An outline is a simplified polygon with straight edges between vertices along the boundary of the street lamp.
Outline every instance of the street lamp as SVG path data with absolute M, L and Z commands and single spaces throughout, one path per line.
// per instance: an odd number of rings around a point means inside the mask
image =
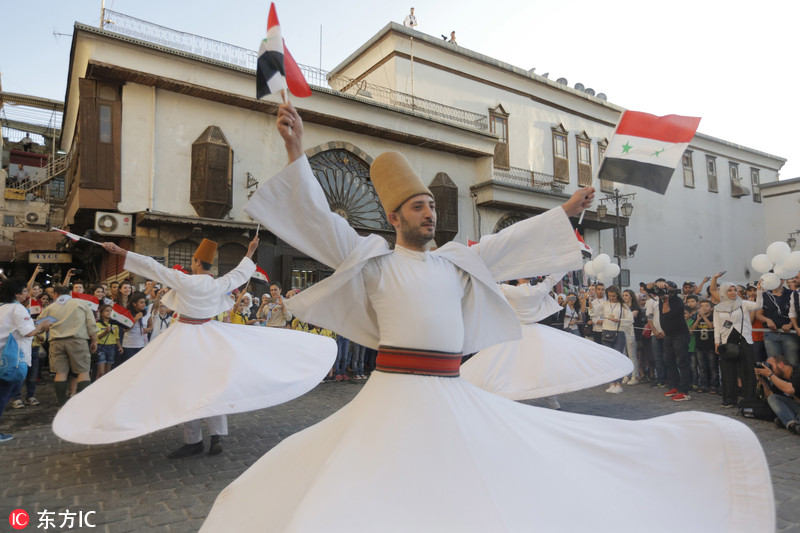
M 793 250 L 797 242 L 797 240 L 794 236 L 800 234 L 800 230 L 797 230 L 797 231 L 789 233 L 789 238 L 787 239 L 787 243 L 790 247 Z
M 631 216 L 634 207 L 631 202 L 635 196 L 635 193 L 621 194 L 618 189 L 614 189 L 613 193 L 606 194 L 604 198 L 600 199 L 600 204 L 597 209 L 597 215 L 599 219 L 605 218 L 608 212 L 608 208 L 605 204 L 606 202 L 613 203 L 616 215 L 615 224 L 614 254 L 617 259 L 618 266 L 621 266 L 621 257 L 625 256 L 625 250 L 620 235 L 620 209 L 622 210 L 622 214 L 627 218 Z

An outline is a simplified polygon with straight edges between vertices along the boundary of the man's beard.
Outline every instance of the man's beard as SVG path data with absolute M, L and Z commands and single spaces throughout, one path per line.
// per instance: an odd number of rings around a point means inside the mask
M 424 247 L 428 242 L 434 238 L 435 230 L 435 220 L 434 223 L 434 227 L 429 236 L 427 234 L 424 228 L 417 226 L 412 226 L 398 211 L 398 216 L 400 221 L 399 232 L 404 242 L 410 245 L 418 247 Z

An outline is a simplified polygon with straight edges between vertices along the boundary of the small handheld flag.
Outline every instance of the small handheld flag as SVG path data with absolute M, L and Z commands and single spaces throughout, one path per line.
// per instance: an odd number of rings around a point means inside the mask
M 133 327 L 135 321 L 133 316 L 127 309 L 114 302 L 110 318 L 116 321 L 124 326 L 124 327 L 129 328 Z
M 82 293 L 78 293 L 73 291 L 71 294 L 72 298 L 82 300 L 88 303 L 90 307 L 93 311 L 97 311 L 99 306 L 99 299 L 89 294 Z
M 174 264 L 176 265 L 173 265 L 172 269 L 179 271 L 185 274 L 189 274 L 189 273 L 183 266 L 179 264 Z
M 31 298 L 28 307 L 28 309 L 31 315 L 37 315 L 42 312 L 42 308 L 41 301 L 36 299 Z
M 578 241 L 579 241 L 581 248 L 582 251 L 585 251 L 592 255 L 592 249 L 584 240 L 577 229 L 575 229 L 575 233 Z
M 689 143 L 694 136 L 701 119 L 697 117 L 690 117 L 671 115 L 660 117 L 645 113 L 625 110 L 610 141 L 598 175 L 599 179 L 634 185 L 664 194 L 674 171 L 678 166 Z
M 51 230 L 61 233 L 70 239 L 76 241 L 82 240 L 98 245 L 103 245 L 98 242 L 63 230 L 51 226 Z
M 256 269 L 252 275 L 251 277 L 267 283 L 270 281 L 268 276 L 266 272 L 260 267 L 256 265 Z
M 311 91 L 299 67 L 289 52 L 281 35 L 280 27 L 274 3 L 272 3 L 269 12 L 266 38 L 262 40 L 259 50 L 257 64 L 257 98 L 261 99 L 266 96 L 287 89 L 296 97 L 306 97 L 311 96 Z

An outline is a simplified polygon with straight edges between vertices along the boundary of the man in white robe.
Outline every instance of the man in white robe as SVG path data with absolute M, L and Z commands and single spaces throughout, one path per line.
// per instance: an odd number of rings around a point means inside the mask
M 227 434 L 226 414 L 265 408 L 296 398 L 316 386 L 331 366 L 335 353 L 335 342 L 323 337 L 282 329 L 258 328 L 220 322 L 214 319 L 233 305 L 227 294 L 248 281 L 256 267 L 251 259 L 259 243 L 257 236 L 251 241 L 246 255 L 235 269 L 216 279 L 210 274 L 217 244 L 204 239 L 192 258 L 191 275 L 164 267 L 151 258 L 125 250 L 112 243 L 103 243 L 108 252 L 124 256 L 126 269 L 173 288 L 163 298 L 163 303 L 179 315 L 177 321 L 124 365 L 106 375 L 68 402 L 55 418 L 52 429 L 63 439 L 84 444 L 102 444 L 129 439 L 184 422 L 184 445 L 171 454 L 170 459 L 203 453 L 204 448 L 200 421 L 205 418 L 211 437 L 210 455 L 222 453 L 222 437 Z
M 644 521 L 652 531 L 674 532 L 674 522 L 652 520 L 652 512 L 668 501 L 687 514 L 682 520 L 699 531 L 745 531 L 774 528 L 774 513 L 769 472 L 755 436 L 745 426 L 723 417 L 690 412 L 637 422 L 537 409 L 483 391 L 458 377 L 461 355 L 522 336 L 518 319 L 498 289 L 496 281 L 581 268 L 580 249 L 567 215 L 576 215 L 591 203 L 593 188 L 580 189 L 564 205 L 490 235 L 471 248 L 451 242 L 430 253 L 424 247 L 434 235 L 436 216 L 433 197 L 400 153 L 380 154 L 372 164 L 370 176 L 398 239 L 393 251 L 381 236 L 359 237 L 344 218 L 332 212 L 302 150 L 302 121 L 290 103 L 279 107 L 278 124 L 291 164 L 261 186 L 244 210 L 278 237 L 337 271 L 330 277 L 289 300 L 288 307 L 300 319 L 338 332 L 362 345 L 378 349 L 377 369 L 353 400 L 330 417 L 282 441 L 220 493 L 201 531 L 328 531 L 334 528 L 368 532 L 449 531 L 639 531 Z M 359 496 L 359 518 L 342 527 L 331 521 L 354 494 Z M 698 500 L 685 486 L 688 481 L 700 493 L 720 495 L 717 501 Z M 668 463 L 672 476 L 659 475 Z M 646 457 L 627 452 L 646 449 Z

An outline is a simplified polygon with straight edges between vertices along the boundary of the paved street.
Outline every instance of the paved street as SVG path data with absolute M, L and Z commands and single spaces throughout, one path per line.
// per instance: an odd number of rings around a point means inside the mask
M 283 439 L 331 414 L 351 399 L 361 389 L 359 382 L 335 383 L 321 385 L 304 397 L 274 408 L 229 417 L 230 435 L 225 441 L 225 452 L 217 457 L 199 456 L 177 461 L 166 459 L 167 453 L 180 444 L 182 435 L 180 428 L 172 428 L 121 444 L 90 447 L 63 442 L 52 434 L 49 424 L 55 412 L 52 383 L 42 384 L 37 395 L 44 405 L 17 410 L 7 409 L 2 422 L 3 431 L 14 433 L 14 440 L 0 445 L 0 512 L 4 531 L 12 531 L 5 518 L 13 509 L 22 508 L 30 514 L 31 524 L 26 530 L 38 530 L 38 511 L 54 511 L 54 523 L 48 531 L 68 531 L 58 513 L 96 511 L 89 519 L 98 527 L 79 530 L 118 533 L 132 531 L 197 532 L 218 493 L 257 459 Z M 679 404 L 663 399 L 663 389 L 652 389 L 644 384 L 625 388 L 625 394 L 615 395 L 605 394 L 602 387 L 560 396 L 562 407 L 566 411 L 628 419 L 641 419 L 684 410 L 699 410 L 735 417 L 735 410 L 722 410 L 718 396 L 696 394 L 693 401 Z M 755 431 L 766 451 L 772 474 L 777 505 L 778 531 L 800 533 L 800 437 L 778 429 L 770 423 L 736 417 Z

